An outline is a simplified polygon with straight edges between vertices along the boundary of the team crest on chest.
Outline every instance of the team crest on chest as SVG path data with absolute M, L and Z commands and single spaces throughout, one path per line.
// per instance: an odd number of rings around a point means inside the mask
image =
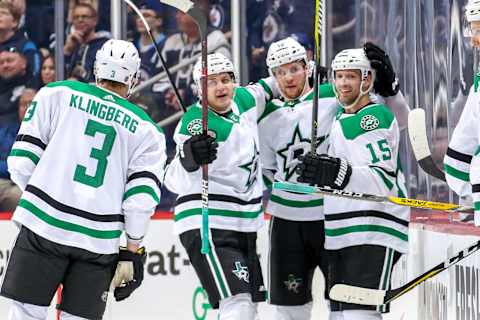
M 379 119 L 372 115 L 366 115 L 361 118 L 360 125 L 361 128 L 366 131 L 370 131 L 375 129 L 378 128 L 379 124 Z
M 192 135 L 196 135 L 201 134 L 202 130 L 202 123 L 201 119 L 194 119 L 187 124 L 187 128 L 188 132 Z

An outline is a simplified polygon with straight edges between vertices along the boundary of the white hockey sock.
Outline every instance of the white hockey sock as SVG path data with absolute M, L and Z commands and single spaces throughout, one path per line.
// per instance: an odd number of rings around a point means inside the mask
M 12 299 L 12 304 L 8 316 L 7 320 L 45 320 L 47 317 L 48 307 L 29 304 L 23 303 L 13 300 Z
M 343 311 L 343 319 L 346 320 L 382 320 L 382 316 L 380 312 L 372 310 L 347 310 Z
M 312 307 L 312 302 L 303 305 L 295 306 L 286 306 L 274 305 L 274 314 L 273 319 L 280 320 L 310 320 Z
M 87 320 L 89 319 L 85 318 L 73 315 L 68 313 L 64 311 L 61 311 L 60 318 L 62 320 Z
M 242 293 L 220 300 L 219 307 L 219 320 L 254 320 L 257 312 L 256 305 L 252 302 L 251 295 L 247 293 Z

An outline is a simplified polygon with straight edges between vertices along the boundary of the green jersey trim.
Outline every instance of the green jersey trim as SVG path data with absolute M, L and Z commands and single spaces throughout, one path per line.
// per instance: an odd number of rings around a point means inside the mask
M 257 211 L 236 211 L 217 209 L 213 209 L 209 208 L 208 210 L 209 216 L 216 216 L 229 217 L 238 218 L 253 219 L 258 218 L 261 213 L 263 212 L 263 208 Z M 175 214 L 174 220 L 177 221 L 193 216 L 202 214 L 202 208 L 194 208 L 179 212 Z
M 12 149 L 9 155 L 9 156 L 18 157 L 25 157 L 31 160 L 36 166 L 40 160 L 40 157 L 39 157 L 35 154 L 32 152 L 26 150 L 18 149 Z
M 340 114 L 339 121 L 345 138 L 349 140 L 353 140 L 364 134 L 375 130 L 384 129 L 389 129 L 395 119 L 393 113 L 384 105 L 376 104 L 365 107 L 357 112 L 356 114 Z
M 25 199 L 21 199 L 18 205 L 31 213 L 41 220 L 50 225 L 64 230 L 69 231 L 80 233 L 94 238 L 105 239 L 114 239 L 119 238 L 122 233 L 122 230 L 98 230 L 86 227 L 76 224 L 58 219 L 54 217 L 49 215 L 36 206 L 32 203 Z
M 295 208 L 307 208 L 323 206 L 324 204 L 324 199 L 315 199 L 306 201 L 302 201 L 285 199 L 276 195 L 272 194 L 270 198 L 271 201 L 279 204 L 282 205 Z
M 395 186 L 394 185 L 384 174 L 379 168 L 375 167 L 370 167 L 374 172 L 378 174 L 388 189 L 389 190 L 393 190 L 391 189 Z
M 463 181 L 468 182 L 470 181 L 469 177 L 469 173 L 464 172 L 457 169 L 446 164 L 445 163 L 444 168 L 446 173 L 458 179 Z
M 332 84 L 328 83 L 324 84 L 319 85 L 319 90 L 318 94 L 319 98 L 333 98 L 336 96 L 335 95 Z M 312 101 L 314 97 L 314 90 L 313 90 L 304 98 L 300 100 L 302 101 Z
M 360 232 L 378 232 L 387 234 L 394 237 L 398 238 L 403 241 L 408 241 L 408 235 L 389 227 L 378 225 L 355 225 L 357 226 L 352 226 L 333 229 L 329 229 L 325 228 L 325 235 L 332 237 L 341 236 L 349 233 Z
M 154 126 L 160 133 L 164 133 L 161 127 L 154 123 L 148 115 L 142 110 L 139 107 L 123 98 L 112 94 L 98 87 L 89 84 L 76 81 L 65 80 L 65 81 L 52 82 L 47 85 L 47 87 L 51 88 L 63 86 L 75 91 L 86 94 L 92 95 L 105 101 L 113 102 L 122 107 L 128 110 L 137 116 L 142 120 L 148 122 Z M 108 100 L 104 98 L 108 96 Z
M 137 194 L 142 193 L 144 193 L 150 195 L 157 204 L 160 203 L 160 199 L 157 195 L 152 187 L 144 185 L 141 185 L 133 187 L 125 192 L 123 198 L 124 201 L 130 197 Z
M 272 101 L 266 104 L 264 112 L 262 114 L 258 120 L 257 123 L 259 123 L 270 114 L 277 110 L 281 108 L 281 106 L 277 105 Z
M 240 113 L 241 114 L 255 107 L 256 103 L 255 99 L 250 92 L 246 89 L 242 87 L 238 87 L 235 89 L 235 93 L 233 99 L 237 105 Z
M 270 100 L 273 96 L 273 93 L 271 89 L 266 82 L 262 79 L 261 78 L 258 82 L 269 96 Z

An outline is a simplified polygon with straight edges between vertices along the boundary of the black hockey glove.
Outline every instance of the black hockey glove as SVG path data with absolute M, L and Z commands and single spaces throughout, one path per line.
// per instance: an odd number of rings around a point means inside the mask
M 183 143 L 180 148 L 180 160 L 182 165 L 188 172 L 192 172 L 198 170 L 200 166 L 204 164 L 208 164 L 214 161 L 217 157 L 217 153 L 218 143 L 215 142 L 215 138 L 204 134 L 195 135 L 190 138 Z
M 376 78 L 374 84 L 374 90 L 379 94 L 384 97 L 394 96 L 399 92 L 400 86 L 394 70 L 389 57 L 381 48 L 370 42 L 366 42 L 364 46 L 365 53 L 368 59 L 370 60 L 372 68 L 376 69 Z
M 345 160 L 338 158 L 331 157 L 325 154 L 320 155 L 309 153 L 304 156 L 297 158 L 301 161 L 297 169 L 297 173 L 299 176 L 297 179 L 298 182 L 308 183 L 320 186 L 326 186 L 335 189 L 344 189 L 348 183 L 352 173 L 352 169 L 348 162 Z
M 136 253 L 129 251 L 126 247 L 121 247 L 119 252 L 117 268 L 112 283 L 115 289 L 114 290 L 114 296 L 117 301 L 121 301 L 129 297 L 133 291 L 137 289 L 142 283 L 144 276 L 144 264 L 146 260 L 146 252 L 144 247 L 138 249 Z

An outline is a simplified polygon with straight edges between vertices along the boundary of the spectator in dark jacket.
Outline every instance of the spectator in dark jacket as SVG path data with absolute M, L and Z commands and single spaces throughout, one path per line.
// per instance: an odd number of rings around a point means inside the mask
M 25 56 L 27 60 L 27 72 L 34 76 L 38 75 L 40 68 L 40 55 L 35 44 L 27 38 L 25 34 L 20 30 L 18 30 L 19 23 L 21 16 L 21 12 L 16 9 L 10 2 L 0 2 L 0 51 L 10 50 L 11 48 L 15 48 Z
M 71 32 L 66 39 L 64 47 L 65 61 L 67 65 L 67 71 L 66 76 L 69 78 L 73 70 L 81 70 L 81 77 L 84 82 L 94 82 L 93 67 L 96 53 L 105 42 L 110 38 L 110 34 L 105 31 L 95 32 L 98 19 L 96 10 L 90 4 L 78 4 L 74 7 L 72 16 L 73 24 Z

